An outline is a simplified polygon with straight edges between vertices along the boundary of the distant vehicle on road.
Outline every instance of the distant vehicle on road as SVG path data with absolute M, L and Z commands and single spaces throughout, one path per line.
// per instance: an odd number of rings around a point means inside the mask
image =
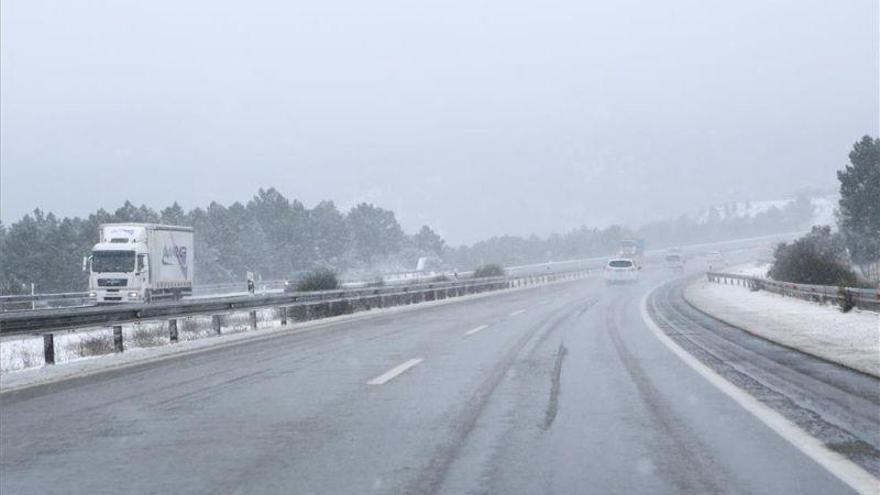
M 722 254 L 718 251 L 711 251 L 706 254 L 706 261 L 707 267 L 709 271 L 715 270 L 726 267 L 727 263 Z
M 625 283 L 636 283 L 639 278 L 639 273 L 640 267 L 636 264 L 634 260 L 627 258 L 616 258 L 608 261 L 604 270 L 604 276 L 606 284 Z
M 618 254 L 620 258 L 631 260 L 637 267 L 642 265 L 645 249 L 645 239 L 629 239 L 620 241 L 619 252 Z
M 664 259 L 664 263 L 667 268 L 671 270 L 679 271 L 683 270 L 685 265 L 685 261 L 681 253 L 675 252 L 671 252 L 666 255 Z
M 193 278 L 193 229 L 188 227 L 139 223 L 122 224 L 104 224 L 99 227 L 99 242 L 93 248 L 91 255 L 83 259 L 83 271 L 89 272 L 89 292 L 98 304 L 113 303 L 139 303 L 162 299 L 177 300 L 192 294 Z

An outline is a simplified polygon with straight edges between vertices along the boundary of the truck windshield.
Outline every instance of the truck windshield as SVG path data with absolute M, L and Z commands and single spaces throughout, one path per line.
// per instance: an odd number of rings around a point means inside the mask
M 92 257 L 92 272 L 130 272 L 134 270 L 135 260 L 135 251 L 121 251 L 94 251 Z

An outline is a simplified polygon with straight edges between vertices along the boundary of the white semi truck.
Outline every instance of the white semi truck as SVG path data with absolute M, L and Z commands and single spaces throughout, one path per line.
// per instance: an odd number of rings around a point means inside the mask
M 136 223 L 104 224 L 99 227 L 99 242 L 93 248 L 91 255 L 84 259 L 83 270 L 89 272 L 89 292 L 98 304 L 149 302 L 162 299 L 175 300 L 192 294 L 194 262 L 193 229 L 189 227 Z

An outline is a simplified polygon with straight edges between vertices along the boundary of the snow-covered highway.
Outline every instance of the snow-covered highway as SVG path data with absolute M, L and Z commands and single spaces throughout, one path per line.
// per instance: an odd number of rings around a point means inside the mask
M 650 290 L 673 275 L 659 269 L 646 269 L 639 286 L 606 287 L 596 278 L 533 288 L 405 312 L 339 322 L 310 332 L 288 334 L 6 393 L 0 396 L 2 493 L 801 493 L 834 494 L 875 487 L 878 466 L 880 387 L 875 379 L 745 335 L 722 339 L 730 329 L 687 312 L 677 283 L 661 287 L 646 300 L 647 312 L 674 341 L 787 421 L 819 446 L 819 454 L 782 435 L 663 345 L 643 316 L 641 305 Z

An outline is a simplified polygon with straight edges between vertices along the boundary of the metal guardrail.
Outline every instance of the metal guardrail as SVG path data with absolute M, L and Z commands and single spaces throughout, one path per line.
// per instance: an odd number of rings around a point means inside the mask
M 122 324 L 165 320 L 171 344 L 178 342 L 178 319 L 195 316 L 210 316 L 213 330 L 218 336 L 222 333 L 224 316 L 245 311 L 249 312 L 250 328 L 257 329 L 257 309 L 274 309 L 283 327 L 290 321 L 304 321 L 352 313 L 371 309 L 413 304 L 484 292 L 515 288 L 564 280 L 576 280 L 590 273 L 586 270 L 559 274 L 474 279 L 414 285 L 351 289 L 302 293 L 290 293 L 146 304 L 56 309 L 43 312 L 16 312 L 0 314 L 0 336 L 23 335 L 39 335 L 43 337 L 44 358 L 45 364 L 55 364 L 54 332 L 88 328 L 96 329 L 112 327 L 115 352 L 123 352 Z
M 755 290 L 765 290 L 785 296 L 795 297 L 816 302 L 833 302 L 839 304 L 843 298 L 849 296 L 856 307 L 875 311 L 880 310 L 880 287 L 875 289 L 867 288 L 858 288 L 788 283 L 760 277 L 718 272 L 707 272 L 708 281 L 713 282 L 743 286 Z
M 10 311 L 40 310 L 54 308 L 95 306 L 95 299 L 89 296 L 89 292 L 72 292 L 19 295 L 0 295 L 0 313 Z M 599 257 L 586 259 L 561 261 L 551 261 L 529 265 L 515 266 L 505 268 L 508 274 L 514 276 L 539 275 L 548 275 L 561 271 L 572 271 L 601 266 L 608 257 Z M 188 299 L 218 298 L 245 295 L 248 291 L 246 281 L 197 285 L 193 287 L 193 293 Z M 429 280 L 440 277 L 453 278 L 454 272 L 444 272 L 416 276 L 411 279 L 405 279 L 386 281 L 384 285 L 393 286 L 424 284 Z M 257 281 L 255 293 L 259 295 L 284 291 L 286 287 L 286 281 L 282 279 Z M 363 288 L 369 286 L 370 282 L 348 280 L 341 283 L 342 287 L 351 288 Z M 462 278 L 470 278 L 473 272 L 467 271 L 456 274 Z
M 83 306 L 94 305 L 94 298 L 89 296 L 89 292 L 72 292 L 68 293 L 56 293 L 13 295 L 0 295 L 0 312 Z M 247 293 L 247 282 L 234 282 L 232 283 L 208 284 L 193 287 L 193 296 L 199 297 L 218 296 L 233 293 Z M 284 290 L 284 280 L 269 280 L 257 282 L 257 292 Z
M 30 310 L 48 308 L 62 307 L 81 306 L 94 303 L 94 298 L 89 297 L 89 292 L 72 292 L 70 293 L 41 294 L 9 295 L 0 296 L 0 312 L 22 310 Z

